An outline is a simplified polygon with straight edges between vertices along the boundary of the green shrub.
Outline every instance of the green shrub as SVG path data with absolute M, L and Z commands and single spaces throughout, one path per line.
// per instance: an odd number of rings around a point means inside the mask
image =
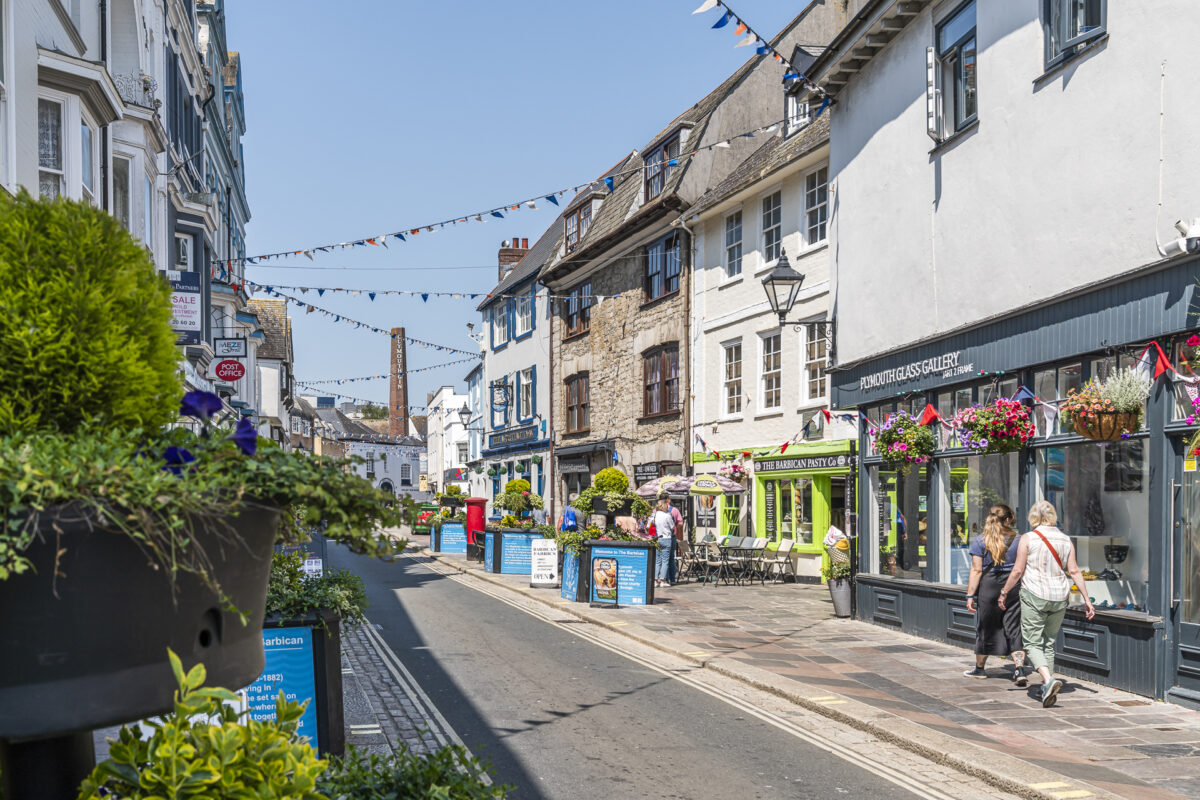
M 531 485 L 529 481 L 523 478 L 519 478 L 507 482 L 504 488 L 504 493 L 519 493 L 531 491 Z
M 304 574 L 304 557 L 298 553 L 276 553 L 273 558 L 267 594 L 266 615 L 276 614 L 285 620 L 303 618 L 307 613 L 323 609 L 332 611 L 346 624 L 356 625 L 366 622 L 364 612 L 368 604 L 363 579 L 349 570 L 326 569 L 320 576 Z
M 601 470 L 596 474 L 593 480 L 593 487 L 605 494 L 614 493 L 619 493 L 623 494 L 629 491 L 630 482 L 628 476 L 620 470 L 614 467 L 609 467 Z
M 209 800 L 233 800 L 237 798 L 274 798 L 278 800 L 325 800 L 316 788 L 316 781 L 328 764 L 318 759 L 312 747 L 296 734 L 305 706 L 285 700 L 282 690 L 276 700 L 276 721 L 253 721 L 230 705 L 238 696 L 223 688 L 202 688 L 207 672 L 200 663 L 185 675 L 178 655 L 168 652 L 179 685 L 172 713 L 139 725 L 121 727 L 117 741 L 111 742 L 109 758 L 98 765 L 80 787 L 79 800 L 97 800 L 105 796 L 131 800 L 159 798 L 205 798 Z
M 821 572 L 822 576 L 825 581 L 831 581 L 849 578 L 851 575 L 851 569 L 849 563 L 839 562 L 830 562 L 822 567 Z
M 155 270 L 145 250 L 108 214 L 82 202 L 33 200 L 24 190 L 14 199 L 0 192 L 0 387 L 0 434 L 38 430 L 72 432 L 91 417 L 117 429 L 154 428 L 176 419 L 182 390 L 177 368 L 179 353 L 170 324 L 171 302 L 169 285 Z
M 346 756 L 332 758 L 328 769 L 318 782 L 318 790 L 332 800 L 504 800 L 513 787 L 485 782 L 486 769 L 460 745 L 448 745 L 428 755 L 413 754 L 404 743 L 400 743 L 400 750 L 391 758 L 363 752 L 352 746 Z

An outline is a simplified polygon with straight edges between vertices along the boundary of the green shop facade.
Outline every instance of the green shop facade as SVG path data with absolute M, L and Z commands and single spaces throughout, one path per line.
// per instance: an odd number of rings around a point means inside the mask
M 1102 284 L 830 372 L 835 408 L 864 412 L 871 425 L 860 418 L 857 509 L 859 542 L 856 613 L 859 619 L 929 638 L 973 646 L 975 619 L 965 606 L 970 544 L 980 534 L 989 506 L 1000 501 L 1014 507 L 1021 526 L 1032 503 L 1044 499 L 1056 505 L 1060 527 L 1073 541 L 1097 615 L 1089 622 L 1082 613 L 1083 595 L 1075 591 L 1057 647 L 1057 667 L 1061 673 L 1200 708 L 1200 469 L 1185 444 L 1195 432 L 1189 393 L 1196 393 L 1191 365 L 1198 354 L 1185 343 L 1197 327 L 1195 287 L 1200 261 L 1185 259 L 1160 263 Z M 947 420 L 964 407 L 1014 395 L 1023 385 L 1038 398 L 1029 404 L 1038 430 L 1030 445 L 1015 453 L 982 456 L 960 445 L 949 427 L 937 425 L 938 448 L 930 462 L 902 473 L 885 465 L 874 452 L 870 429 L 899 409 L 918 415 L 930 404 Z M 1140 353 L 1157 342 L 1174 368 L 1153 382 L 1141 429 L 1125 440 L 1108 443 L 1089 441 L 1061 422 L 1054 404 L 1092 379 L 1135 364 Z
M 710 517 L 704 509 L 694 505 L 693 525 L 697 530 L 718 529 L 721 535 L 766 537 L 769 549 L 777 549 L 784 540 L 791 540 L 798 580 L 820 581 L 820 569 L 828 561 L 823 542 L 831 523 L 845 531 L 846 511 L 855 496 L 853 458 L 856 441 L 844 440 L 804 442 L 788 446 L 787 452 L 754 457 L 746 464 L 748 491 L 744 494 L 718 497 Z M 709 453 L 693 453 L 692 460 L 696 471 L 715 473 L 724 462 Z M 738 454 L 764 450 L 762 446 L 728 450 Z

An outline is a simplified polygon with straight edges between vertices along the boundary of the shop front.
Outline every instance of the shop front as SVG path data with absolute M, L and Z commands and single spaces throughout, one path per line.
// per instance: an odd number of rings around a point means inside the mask
M 1149 696 L 1200 706 L 1200 475 L 1186 442 L 1194 434 L 1192 361 L 1197 349 L 1186 344 L 1197 323 L 1191 311 L 1197 261 L 1159 268 L 879 358 L 845 367 L 833 374 L 835 407 L 861 411 L 858 477 L 861 542 L 857 596 L 858 618 L 926 637 L 971 646 L 975 621 L 964 605 L 971 543 L 981 534 L 989 508 L 998 502 L 1014 507 L 1022 531 L 1032 503 L 1045 499 L 1056 507 L 1060 527 L 1072 540 L 1096 614 L 1090 622 L 1082 614 L 1083 594 L 1075 591 L 1057 648 L 1060 672 Z M 1105 381 L 1127 368 L 1145 371 L 1150 391 L 1139 423 L 1111 442 L 1082 435 L 1059 413 L 1068 394 L 1093 380 Z M 951 422 L 962 409 L 1014 397 L 1029 409 L 1037 430 L 1027 445 L 1011 453 L 982 453 Z M 931 420 L 937 438 L 929 461 L 900 468 L 888 465 L 874 450 L 874 432 L 899 410 Z
M 556 468 L 561 484 L 559 497 L 568 504 L 590 485 L 594 474 L 607 466 L 612 466 L 614 445 L 612 439 L 555 448 Z
M 540 424 L 536 423 L 490 433 L 487 437 L 487 447 L 482 452 L 483 463 L 481 467 L 485 472 L 491 491 L 490 500 L 502 493 L 508 481 L 520 478 L 530 481 L 530 491 L 543 496 L 549 486 L 550 476 L 549 438 L 543 437 Z

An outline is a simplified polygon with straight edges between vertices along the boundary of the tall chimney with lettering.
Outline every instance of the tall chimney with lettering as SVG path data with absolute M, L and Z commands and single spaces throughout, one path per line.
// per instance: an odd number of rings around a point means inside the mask
M 512 267 L 522 259 L 529 249 L 527 238 L 515 238 L 511 240 L 504 240 L 501 244 L 498 254 L 498 260 L 499 270 L 498 279 L 502 280 L 511 271 Z
M 409 416 L 406 359 L 406 346 L 405 327 L 393 327 L 391 331 L 390 384 L 390 398 L 388 420 L 388 432 L 390 436 L 407 436 L 409 432 Z

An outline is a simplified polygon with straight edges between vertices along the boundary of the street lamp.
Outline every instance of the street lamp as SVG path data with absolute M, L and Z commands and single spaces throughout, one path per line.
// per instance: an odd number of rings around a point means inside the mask
M 473 413 L 465 402 L 464 405 L 458 412 L 459 418 L 463 427 L 467 429 Z
M 792 268 L 783 249 L 776 265 L 762 282 L 772 309 L 778 315 L 781 327 L 786 324 L 785 319 L 788 313 L 792 310 L 805 276 Z

